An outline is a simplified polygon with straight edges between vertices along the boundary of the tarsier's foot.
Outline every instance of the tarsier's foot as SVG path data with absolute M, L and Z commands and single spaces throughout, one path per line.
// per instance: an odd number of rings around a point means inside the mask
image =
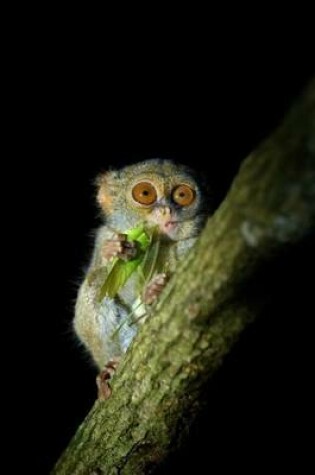
M 111 388 L 109 384 L 109 380 L 111 379 L 115 372 L 117 368 L 119 363 L 119 358 L 111 360 L 105 365 L 104 369 L 99 373 L 99 374 L 96 379 L 96 382 L 98 390 L 98 399 L 102 400 L 106 400 L 110 397 L 112 392 Z
M 127 236 L 123 234 L 118 234 L 116 238 L 111 240 L 107 240 L 104 244 L 102 250 L 102 254 L 105 259 L 109 260 L 113 258 L 113 257 L 117 257 L 126 261 L 135 257 L 137 253 L 137 247 L 135 242 L 131 242 L 127 241 Z
M 167 281 L 167 275 L 164 273 L 160 273 L 162 274 L 157 274 L 149 283 L 146 288 L 143 295 L 143 301 L 144 303 L 149 305 L 153 303 L 158 297 L 161 293 L 165 286 Z

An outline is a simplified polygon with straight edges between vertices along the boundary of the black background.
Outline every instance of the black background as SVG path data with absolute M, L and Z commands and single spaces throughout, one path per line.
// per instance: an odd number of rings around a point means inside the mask
M 290 59 L 283 59 L 281 47 L 271 64 L 269 54 L 255 54 L 255 61 L 250 56 L 240 65 L 238 56 L 219 65 L 209 60 L 173 67 L 146 67 L 134 78 L 134 66 L 127 62 L 120 76 L 100 75 L 96 67 L 80 66 L 78 59 L 64 53 L 61 63 L 44 61 L 39 73 L 32 76 L 32 67 L 27 61 L 22 71 L 31 77 L 18 92 L 18 120 L 21 131 L 12 143 L 21 160 L 13 160 L 15 210 L 14 215 L 19 228 L 17 253 L 20 285 L 12 303 L 19 319 L 17 340 L 21 341 L 18 364 L 14 368 L 14 392 L 18 395 L 17 412 L 27 409 L 28 423 L 22 436 L 26 440 L 33 473 L 47 474 L 95 400 L 95 370 L 78 346 L 71 329 L 76 293 L 92 249 L 91 232 L 99 223 L 94 197 L 93 181 L 97 173 L 110 167 L 118 167 L 152 157 L 171 158 L 205 171 L 212 186 L 214 200 L 217 206 L 224 196 L 243 158 L 280 123 L 282 117 L 310 78 L 312 70 L 308 61 L 302 60 L 298 51 L 290 51 Z M 298 467 L 301 472 L 309 450 L 305 427 L 310 423 L 310 348 L 307 338 L 314 311 L 312 295 L 314 268 L 314 250 L 310 239 L 277 264 L 281 273 L 285 269 L 286 279 L 275 282 L 277 294 L 260 320 L 247 331 L 215 377 L 209 389 L 209 404 L 197 425 L 193 427 L 185 449 L 165 467 L 163 473 L 187 473 L 190 465 L 200 474 L 209 470 L 244 469 Z

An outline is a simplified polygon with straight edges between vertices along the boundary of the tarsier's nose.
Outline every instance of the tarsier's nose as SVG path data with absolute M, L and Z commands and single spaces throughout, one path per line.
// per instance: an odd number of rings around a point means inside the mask
M 171 208 L 168 206 L 159 206 L 154 209 L 153 214 L 156 221 L 157 222 L 163 224 L 167 223 L 167 222 L 171 221 Z

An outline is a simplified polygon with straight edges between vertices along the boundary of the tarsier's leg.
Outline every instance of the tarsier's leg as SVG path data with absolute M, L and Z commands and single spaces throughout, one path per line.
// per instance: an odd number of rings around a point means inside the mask
M 109 383 L 117 368 L 119 363 L 119 357 L 110 360 L 104 367 L 97 377 L 96 381 L 98 390 L 98 397 L 100 400 L 104 400 L 108 399 L 111 395 L 112 391 Z M 165 273 L 161 273 L 163 274 L 158 274 L 150 281 L 145 290 L 143 296 L 143 302 L 149 305 L 153 303 L 158 297 L 164 288 L 167 281 L 167 277 Z

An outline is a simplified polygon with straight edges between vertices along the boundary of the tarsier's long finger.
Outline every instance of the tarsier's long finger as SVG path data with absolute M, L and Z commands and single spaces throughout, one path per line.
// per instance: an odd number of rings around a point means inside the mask
M 111 388 L 106 380 L 101 378 L 99 375 L 96 379 L 96 381 L 98 392 L 98 399 L 100 400 L 104 400 L 108 399 L 111 395 L 112 391 Z
M 147 302 L 145 303 L 149 303 L 155 300 L 160 294 L 163 290 L 165 286 L 166 285 L 158 285 L 156 284 L 151 286 L 148 288 L 145 294 Z
M 122 234 L 118 234 L 116 238 L 107 241 L 103 247 L 102 254 L 105 259 L 111 259 L 115 257 L 119 257 L 120 259 L 127 260 L 131 259 L 135 257 L 137 253 L 137 246 L 135 242 L 126 241 L 126 235 Z
M 103 257 L 107 259 L 111 259 L 113 257 L 117 256 L 118 253 L 122 252 L 123 248 L 122 243 L 121 241 L 113 240 L 109 240 L 111 241 L 107 241 L 105 246 L 103 247 L 102 252 Z
M 125 241 L 127 242 L 123 242 L 121 243 L 124 248 L 128 248 L 133 249 L 137 247 L 135 242 L 133 242 Z
M 106 247 L 121 249 L 123 248 L 124 244 L 125 243 L 119 240 L 108 240 L 106 244 Z
M 163 290 L 166 284 L 167 278 L 166 274 L 162 273 L 164 274 L 159 274 L 153 278 L 151 282 L 148 285 L 144 293 L 143 298 L 144 303 L 150 305 L 157 299 Z
M 127 236 L 128 235 L 124 234 L 120 233 L 122 234 L 117 234 L 117 239 L 115 239 L 122 242 L 127 241 Z
M 164 273 L 160 273 L 162 274 L 159 274 L 155 277 L 152 280 L 152 285 L 156 284 L 165 285 L 167 279 L 167 275 Z
M 125 245 L 121 246 L 124 248 L 122 250 L 119 254 L 118 252 L 118 257 L 124 260 L 127 260 L 135 257 L 137 253 L 137 249 L 135 246 L 129 247 L 130 246 L 126 247 Z
M 150 288 L 151 291 L 154 292 L 160 292 L 164 289 L 165 285 L 161 284 L 155 284 L 157 283 L 153 284 Z
M 107 363 L 104 368 L 99 374 L 96 379 L 97 386 L 98 390 L 98 397 L 100 400 L 104 400 L 108 399 L 111 395 L 112 391 L 110 386 L 109 384 L 109 380 L 111 379 L 115 372 L 119 364 L 119 358 L 114 358 Z

